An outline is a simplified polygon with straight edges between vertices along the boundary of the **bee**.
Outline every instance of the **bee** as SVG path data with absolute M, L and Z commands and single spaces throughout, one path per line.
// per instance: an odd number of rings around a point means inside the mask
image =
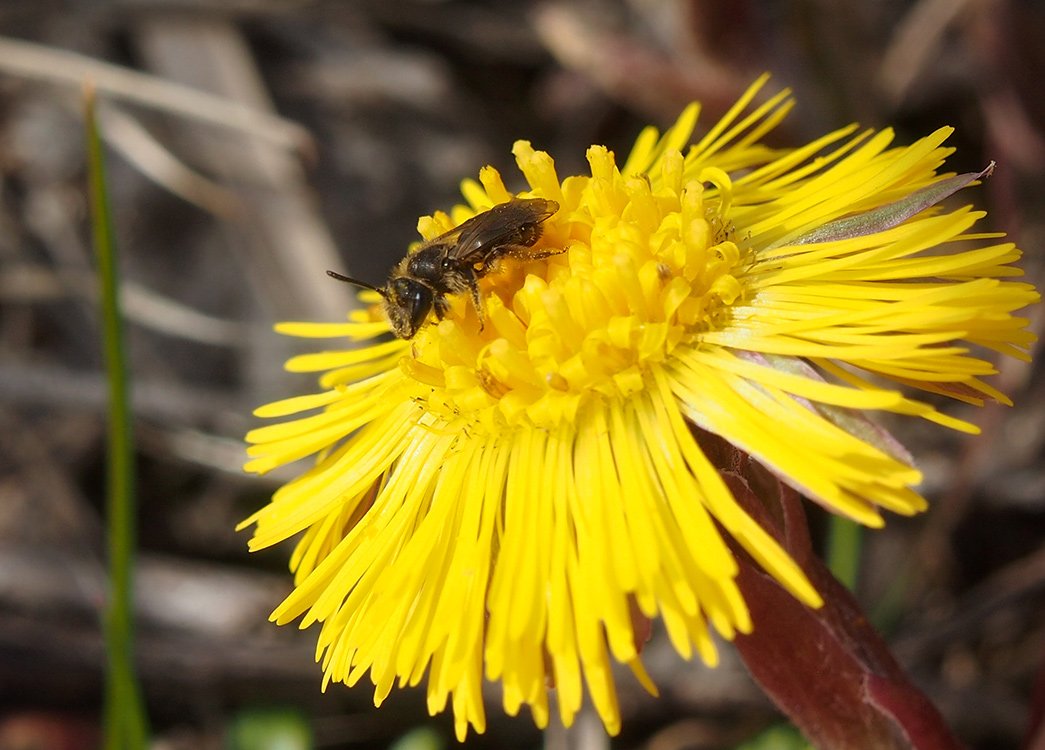
M 559 210 L 559 204 L 551 199 L 511 199 L 473 217 L 447 233 L 423 243 L 419 249 L 403 258 L 392 270 L 384 287 L 377 287 L 329 270 L 327 274 L 335 279 L 375 291 L 380 295 L 393 333 L 401 339 L 411 339 L 433 311 L 441 321 L 449 309 L 448 295 L 468 291 L 478 315 L 481 331 L 484 323 L 478 281 L 496 268 L 500 260 L 507 257 L 522 261 L 541 259 L 563 252 L 563 249 L 532 249 L 543 233 L 543 223 Z

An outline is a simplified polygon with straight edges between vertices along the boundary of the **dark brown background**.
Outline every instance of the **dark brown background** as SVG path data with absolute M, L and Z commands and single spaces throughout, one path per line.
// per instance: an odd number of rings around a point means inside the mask
M 320 692 L 311 634 L 269 625 L 265 616 L 288 588 L 287 546 L 249 557 L 234 524 L 261 504 L 288 473 L 261 479 L 241 475 L 242 439 L 258 403 L 312 389 L 313 380 L 281 373 L 282 359 L 304 347 L 270 332 L 280 319 L 338 320 L 351 300 L 350 290 L 322 276 L 328 266 L 377 282 L 415 236 L 416 217 L 455 202 L 458 182 L 491 162 L 519 185 L 508 149 L 521 136 L 555 155 L 561 175 L 582 169 L 585 146 L 603 142 L 623 156 L 643 123 L 666 125 L 691 98 L 705 101 L 705 127 L 762 71 L 774 72 L 771 87 L 793 86 L 800 105 L 773 139 L 790 146 L 852 121 L 896 128 L 903 144 L 945 124 L 956 125 L 954 171 L 977 171 L 994 158 L 999 168 L 985 185 L 957 196 L 991 210 L 990 226 L 1008 231 L 1025 249 L 1028 276 L 1042 286 L 1045 4 L 1018 0 L 626 2 L 549 3 L 128 0 L 6 2 L 0 4 L 0 425 L 0 748 L 18 747 L 15 731 L 66 732 L 76 747 L 99 713 L 103 655 L 98 620 L 103 594 L 104 386 L 87 215 L 79 81 L 89 72 L 103 96 L 134 378 L 140 504 L 140 663 L 154 731 L 173 747 L 220 747 L 223 730 L 246 708 L 275 705 L 301 709 L 320 747 L 381 748 L 418 725 L 452 737 L 449 716 L 428 719 L 420 691 L 397 692 L 376 712 L 366 686 Z M 890 423 L 919 459 L 933 509 L 917 519 L 895 519 L 869 538 L 859 596 L 895 644 L 897 654 L 966 742 L 977 748 L 1018 747 L 1028 722 L 1028 700 L 1045 644 L 1045 477 L 1041 465 L 1045 400 L 1040 369 L 1005 361 L 998 381 L 1018 408 L 950 409 L 983 425 L 984 435 L 973 439 L 912 421 Z M 682 663 L 658 633 L 646 653 L 663 698 L 654 701 L 621 675 L 624 732 L 613 748 L 728 748 L 755 734 L 775 716 L 728 650 L 718 671 Z M 161 80 L 185 83 L 286 120 L 251 116 L 235 128 L 203 123 Z M 528 717 L 505 719 L 491 691 L 488 732 L 470 747 L 537 748 L 543 741 Z M 601 748 L 600 732 L 551 732 L 546 747 Z M 126 84 L 127 96 L 105 97 L 120 81 L 86 57 L 151 75 Z M 228 123 L 233 115 L 204 102 L 203 113 Z

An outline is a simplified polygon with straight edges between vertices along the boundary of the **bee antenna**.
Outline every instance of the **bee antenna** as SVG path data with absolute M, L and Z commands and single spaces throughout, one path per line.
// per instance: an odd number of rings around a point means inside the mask
M 357 279 L 346 276 L 331 270 L 327 270 L 326 272 L 328 276 L 339 281 L 352 284 L 378 293 L 383 297 L 387 297 L 386 292 L 382 289 Z

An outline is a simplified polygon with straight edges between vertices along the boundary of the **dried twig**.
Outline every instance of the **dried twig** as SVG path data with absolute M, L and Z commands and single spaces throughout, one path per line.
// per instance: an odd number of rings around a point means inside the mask
M 878 74 L 878 83 L 884 93 L 894 104 L 901 101 L 929 62 L 937 58 L 944 33 L 973 0 L 921 0 L 907 15 L 893 35 L 890 45 L 883 55 Z
M 172 336 L 216 346 L 245 346 L 245 326 L 241 323 L 205 314 L 132 281 L 126 281 L 123 285 L 121 302 L 127 319 L 145 327 Z M 54 299 L 66 296 L 70 290 L 83 299 L 94 302 L 98 294 L 96 281 L 92 275 L 79 271 L 59 275 L 48 269 L 29 266 L 13 266 L 0 272 L 0 300 L 30 302 Z
M 0 72 L 72 86 L 78 93 L 86 79 L 91 79 L 100 96 L 117 97 L 211 124 L 244 132 L 286 149 L 309 155 L 314 151 L 310 134 L 299 124 L 205 92 L 68 51 L 8 38 L 0 38 Z
M 245 213 L 242 201 L 236 193 L 209 179 L 187 166 L 151 135 L 137 120 L 111 104 L 100 109 L 101 135 L 109 146 L 120 153 L 142 173 L 167 190 L 202 209 L 224 219 L 240 218 Z

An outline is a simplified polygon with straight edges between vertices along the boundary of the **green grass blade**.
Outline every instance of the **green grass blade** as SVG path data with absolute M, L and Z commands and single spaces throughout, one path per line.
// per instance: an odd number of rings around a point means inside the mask
M 118 260 L 109 205 L 104 156 L 96 122 L 94 89 L 88 85 L 85 89 L 85 114 L 92 228 L 101 288 L 102 328 L 108 387 L 108 420 L 107 513 L 110 592 L 104 623 L 107 657 L 105 700 L 105 749 L 110 750 L 137 750 L 145 748 L 147 731 L 142 698 L 134 667 L 133 576 L 136 518 L 133 459 L 133 438 L 129 399 L 129 383 L 119 299 Z
M 855 590 L 859 572 L 862 544 L 862 526 L 855 521 L 835 515 L 831 515 L 829 525 L 827 541 L 826 562 L 833 575 L 851 591 Z

